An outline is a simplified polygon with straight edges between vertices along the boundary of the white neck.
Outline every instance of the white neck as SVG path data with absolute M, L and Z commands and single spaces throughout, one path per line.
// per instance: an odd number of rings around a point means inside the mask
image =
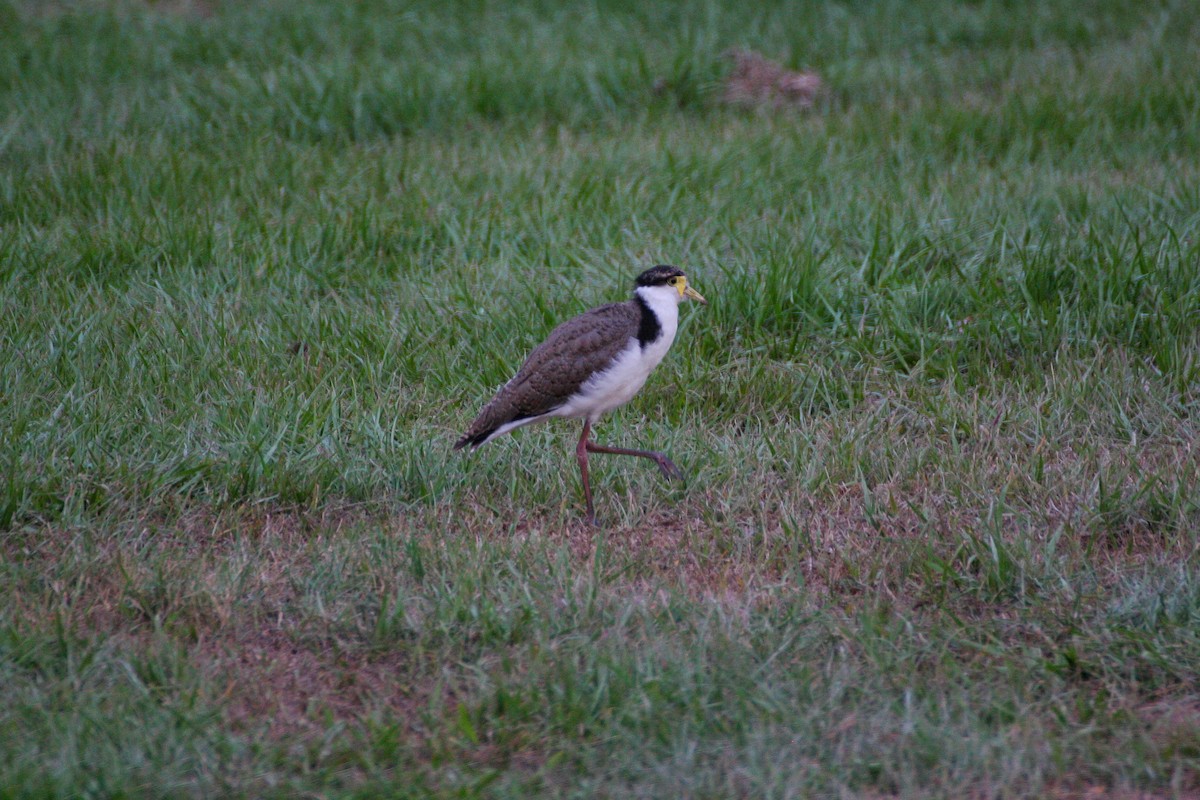
M 669 347 L 675 335 L 678 323 L 678 307 L 683 298 L 673 286 L 663 286 L 637 287 L 634 291 L 656 315 L 662 328 L 663 342 Z

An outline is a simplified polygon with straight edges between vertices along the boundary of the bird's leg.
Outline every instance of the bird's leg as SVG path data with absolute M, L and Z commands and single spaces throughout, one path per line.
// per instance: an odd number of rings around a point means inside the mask
M 576 456 L 580 468 L 583 488 L 587 507 L 587 519 L 590 524 L 595 525 L 596 520 L 589 480 L 588 465 L 588 452 L 593 446 L 588 439 L 590 428 L 590 420 L 585 418 L 582 432 L 576 450 Z
M 655 462 L 665 477 L 682 480 L 684 476 L 681 470 L 664 454 L 659 452 L 603 446 L 586 440 L 586 435 L 585 439 L 581 439 L 580 446 L 585 447 L 588 452 L 592 452 L 635 456 L 649 459 Z

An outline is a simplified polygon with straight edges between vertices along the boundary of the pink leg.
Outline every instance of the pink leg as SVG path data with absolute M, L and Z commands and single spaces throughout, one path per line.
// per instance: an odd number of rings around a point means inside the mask
M 580 468 L 583 488 L 587 507 L 587 521 L 594 526 L 596 521 L 589 480 L 588 465 L 588 452 L 593 446 L 588 439 L 590 428 L 590 421 L 585 418 L 583 429 L 576 450 L 576 456 Z
M 587 451 L 592 452 L 625 455 L 647 458 L 655 462 L 665 477 L 683 480 L 683 472 L 664 454 L 659 452 L 603 446 L 587 441 L 585 431 L 585 438 L 580 440 L 580 446 L 585 447 Z

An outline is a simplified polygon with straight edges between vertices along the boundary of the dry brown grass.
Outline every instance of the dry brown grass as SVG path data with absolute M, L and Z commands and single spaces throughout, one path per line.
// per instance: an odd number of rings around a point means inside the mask
M 410 723 L 415 729 L 429 696 L 396 677 L 405 673 L 405 653 L 398 651 L 382 655 L 359 653 L 301 640 L 272 625 L 266 623 L 260 628 L 229 632 L 201 641 L 192 654 L 201 668 L 220 676 L 217 684 L 224 684 L 219 702 L 231 724 L 240 729 L 263 731 L 271 738 L 281 739 L 299 735 L 319 735 L 332 720 L 342 723 L 353 722 L 369 715 L 382 713 Z

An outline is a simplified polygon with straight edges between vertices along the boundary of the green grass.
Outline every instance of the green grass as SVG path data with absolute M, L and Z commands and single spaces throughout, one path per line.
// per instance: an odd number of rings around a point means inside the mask
M 773 5 L 636 3 L 4 2 L 0 3 L 0 795 L 19 797 L 1193 797 L 1200 792 L 1200 456 L 1200 89 L 1194 77 L 1200 20 L 1195 3 L 944 2 Z M 666 449 L 689 475 L 682 487 L 625 458 L 592 462 L 600 530 L 584 526 L 570 423 L 527 429 L 466 457 L 449 450 L 480 405 L 560 319 L 626 295 L 636 272 L 660 261 L 682 265 L 711 304 L 686 308 L 675 348 L 634 403 L 600 425 L 600 441 Z M 823 76 L 830 89 L 811 112 L 731 110 L 719 102 L 728 48 L 746 46 Z

